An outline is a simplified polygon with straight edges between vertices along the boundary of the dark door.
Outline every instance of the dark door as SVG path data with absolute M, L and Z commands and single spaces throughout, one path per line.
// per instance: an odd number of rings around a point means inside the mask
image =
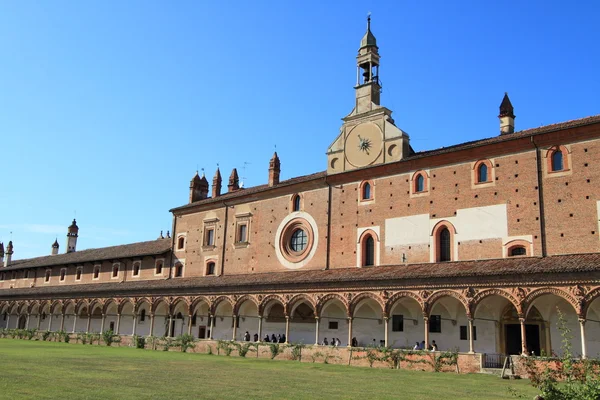
M 198 338 L 202 339 L 206 338 L 206 327 L 204 326 L 200 326 L 199 329 Z
M 521 333 L 519 324 L 505 324 L 505 347 L 507 355 L 517 355 L 521 354 Z
M 526 330 L 527 349 L 530 354 L 538 356 L 540 355 L 540 330 L 538 325 L 530 325 L 528 324 L 525 326 Z

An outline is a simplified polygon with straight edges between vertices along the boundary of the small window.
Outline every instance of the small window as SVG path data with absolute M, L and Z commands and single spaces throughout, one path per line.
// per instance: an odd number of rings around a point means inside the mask
M 483 163 L 479 165 L 478 172 L 478 181 L 479 183 L 483 183 L 488 181 L 488 166 L 484 163 Z
M 139 276 L 140 270 L 140 263 L 135 263 L 133 266 L 133 276 Z
M 431 315 L 429 318 L 429 332 L 432 333 L 441 333 L 441 315 Z
M 511 257 L 516 256 L 524 256 L 526 255 L 526 251 L 525 247 L 521 246 L 515 246 L 517 247 L 513 247 L 510 251 L 510 255 Z
M 45 282 L 49 282 L 50 281 L 51 271 L 49 270 L 48 269 L 45 273 Z
M 421 174 L 419 174 L 416 179 L 415 186 L 415 192 L 423 192 L 424 190 L 424 186 L 425 180 L 423 175 Z
M 468 326 L 460 326 L 460 340 L 468 340 Z M 473 340 L 477 340 L 476 327 L 477 326 L 473 326 Z
M 329 321 L 328 325 L 328 329 L 331 330 L 337 330 L 338 328 L 338 321 Z
M 206 275 L 214 275 L 215 273 L 215 262 L 211 262 L 213 261 L 207 263 Z
M 295 195 L 293 199 L 293 211 L 295 212 L 300 211 L 301 205 L 301 199 L 299 195 Z
M 114 265 L 112 271 L 112 277 L 114 278 L 118 277 L 119 271 L 119 267 L 118 265 Z
M 403 330 L 403 315 L 393 315 L 392 318 L 392 331 L 395 332 L 402 332 Z
M 364 258 L 363 266 L 373 266 L 374 264 L 374 248 L 375 246 L 373 237 L 369 234 L 364 241 L 363 248 L 363 260 Z
M 66 269 L 61 269 L 60 274 L 60 280 L 61 282 L 65 280 L 66 274 Z
M 212 228 L 206 230 L 205 239 L 205 245 L 208 246 L 214 246 L 214 229 Z
M 183 275 L 183 265 L 179 263 L 175 265 L 175 277 L 182 277 Z
M 25 270 L 24 273 L 24 279 L 29 279 L 29 275 L 30 271 L 29 270 Z
M 177 247 L 178 250 L 184 249 L 185 241 L 185 237 L 182 236 L 178 238 L 178 242 Z
M 82 273 L 82 269 L 81 268 L 77 268 L 76 273 L 76 279 L 77 281 L 81 280 Z
M 93 275 L 93 279 L 97 279 L 99 278 L 100 268 L 99 266 L 95 266 L 94 269 Z
M 443 262 L 447 261 L 451 261 L 451 237 L 450 232 L 448 228 L 445 227 L 440 230 L 438 237 L 439 243 L 439 261 Z
M 371 184 L 367 182 L 365 183 L 364 184 L 362 190 L 362 200 L 370 200 L 371 198 Z
M 142 309 L 140 315 L 140 322 L 144 322 L 146 318 L 146 310 L 144 309 Z
M 239 226 L 238 224 L 237 241 L 240 243 L 246 243 L 247 241 L 247 225 L 245 224 L 240 224 Z
M 155 274 L 158 275 L 162 274 L 163 265 L 162 261 L 158 261 L 160 262 L 157 262 L 155 270 Z
M 564 165 L 563 154 L 561 150 L 557 148 L 552 154 L 551 159 L 551 163 L 552 171 L 561 171 L 564 169 Z

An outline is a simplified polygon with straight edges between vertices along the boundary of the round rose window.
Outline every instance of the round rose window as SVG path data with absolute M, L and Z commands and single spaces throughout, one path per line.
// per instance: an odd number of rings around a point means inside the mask
M 307 245 L 308 239 L 306 232 L 302 229 L 296 229 L 292 234 L 290 244 L 290 249 L 295 252 L 299 253 L 305 250 Z

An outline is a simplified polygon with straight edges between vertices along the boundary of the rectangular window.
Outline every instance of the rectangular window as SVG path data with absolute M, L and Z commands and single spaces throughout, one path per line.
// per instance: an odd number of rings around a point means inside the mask
M 13 271 L 11 276 L 11 280 L 16 280 L 17 275 L 16 271 Z
M 45 282 L 49 282 L 50 281 L 51 271 L 52 270 L 46 270 L 45 277 Z
M 208 246 L 214 246 L 214 228 L 211 228 L 206 230 L 205 239 L 205 245 Z
M 140 268 L 140 263 L 135 263 L 133 267 L 132 275 L 135 276 L 139 276 Z
M 163 262 L 161 261 L 157 261 L 155 271 L 155 275 L 160 275 L 162 274 L 163 266 Z
M 25 270 L 24 273 L 24 279 L 29 279 L 29 272 L 30 272 L 29 270 Z
M 247 241 L 247 225 L 245 224 L 240 224 L 239 226 L 238 224 L 237 242 L 242 243 L 246 243 Z
M 82 272 L 82 268 L 77 268 L 76 273 L 76 281 L 80 281 L 81 280 Z
M 329 321 L 328 325 L 328 329 L 333 330 L 337 330 L 338 328 L 338 321 Z
M 429 318 L 429 332 L 432 333 L 441 333 L 441 315 L 431 315 Z
M 460 340 L 468 340 L 468 326 L 460 326 Z M 477 326 L 473 326 L 473 340 L 477 340 L 476 327 Z
M 94 269 L 93 275 L 93 279 L 99 279 L 100 267 L 101 266 L 95 266 Z
M 60 280 L 62 283 L 65 279 L 66 275 L 66 269 L 61 269 L 60 274 Z
M 402 332 L 403 330 L 403 315 L 393 315 L 392 318 L 392 331 L 395 332 Z

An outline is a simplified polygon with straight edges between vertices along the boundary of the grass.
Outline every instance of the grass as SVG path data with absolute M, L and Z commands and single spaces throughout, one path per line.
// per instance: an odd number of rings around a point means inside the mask
M 493 376 L 477 374 L 465 375 L 398 370 L 377 369 L 271 360 L 143 350 L 135 349 L 7 339 L 0 339 L 0 399 L 7 399 L 189 399 L 193 398 L 212 399 L 362 399 L 511 399 L 507 387 L 512 387 L 532 398 L 536 391 L 525 381 L 506 381 Z

